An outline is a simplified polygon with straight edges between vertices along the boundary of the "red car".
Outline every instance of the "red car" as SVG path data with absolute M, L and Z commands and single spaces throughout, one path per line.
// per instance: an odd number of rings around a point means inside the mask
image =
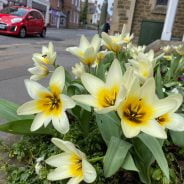
M 11 7 L 8 7 L 0 11 L 0 34 L 4 34 L 15 35 L 23 38 L 27 36 L 25 35 L 29 35 L 40 34 L 41 37 L 45 37 L 46 35 L 46 28 L 44 18 L 43 16 L 38 10 L 30 8 L 20 7 L 15 6 Z

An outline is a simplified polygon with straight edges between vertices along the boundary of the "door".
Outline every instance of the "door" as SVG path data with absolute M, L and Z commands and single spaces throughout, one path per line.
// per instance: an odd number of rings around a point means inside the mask
M 142 21 L 141 29 L 139 39 L 139 45 L 147 45 L 158 39 L 162 38 L 161 37 L 162 32 L 164 23 L 163 22 L 155 21 L 143 20 L 145 21 Z
M 44 25 L 44 21 L 42 16 L 39 12 L 35 12 L 36 18 L 36 29 L 35 27 L 36 31 L 35 29 L 36 33 L 41 33 L 43 29 Z
M 27 32 L 30 33 L 34 33 L 36 29 L 35 26 L 36 28 L 36 16 L 33 11 L 28 14 L 26 20 L 27 18 L 27 27 L 26 25 L 27 29 Z

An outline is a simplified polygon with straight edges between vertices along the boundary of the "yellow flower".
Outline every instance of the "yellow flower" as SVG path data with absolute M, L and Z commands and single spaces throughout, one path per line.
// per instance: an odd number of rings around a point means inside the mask
M 53 65 L 55 63 L 56 59 L 56 52 L 54 51 L 54 47 L 52 43 L 53 42 L 49 42 L 49 43 L 48 47 L 43 46 L 42 49 L 42 53 L 37 53 L 33 54 L 33 58 L 32 58 L 34 62 L 41 62 L 41 63 Z
M 148 78 L 153 77 L 154 69 L 155 66 L 154 53 L 155 52 L 151 51 L 147 53 L 141 53 L 143 52 L 137 53 L 139 54 L 132 59 L 129 59 L 129 62 L 132 66 L 134 70 L 134 73 L 140 78 L 141 82 L 143 82 Z
M 30 80 L 39 80 L 43 79 L 48 76 L 49 72 L 48 67 L 43 64 L 42 64 L 39 62 L 35 62 L 35 67 L 31 68 L 28 69 L 28 71 L 32 74 L 33 74 L 30 78 Z
M 81 76 L 81 75 L 85 73 L 85 65 L 84 67 L 83 63 L 80 62 L 80 63 L 75 64 L 74 68 L 73 66 L 72 68 L 72 72 L 75 76 L 75 78 L 80 78 Z
M 79 47 L 70 47 L 65 50 L 67 51 L 74 55 L 75 56 L 76 56 L 85 64 L 90 65 L 94 63 L 96 59 L 96 55 L 100 48 L 101 42 L 101 40 L 98 35 L 95 35 L 92 39 L 91 43 L 89 43 L 89 42 L 85 36 L 83 35 L 82 35 L 80 40 L 80 44 Z
M 167 99 L 157 100 L 155 101 L 156 97 L 155 92 L 155 82 L 153 78 L 150 78 L 145 82 L 143 86 L 140 87 L 139 83 L 135 80 L 130 90 L 127 94 L 125 98 L 120 104 L 117 110 L 118 114 L 121 119 L 121 124 L 124 134 L 127 138 L 131 138 L 137 136 L 140 132 L 141 131 L 150 135 L 156 137 L 164 139 L 167 137 L 165 132 L 163 128 L 159 125 L 155 119 L 160 116 L 169 112 L 174 107 L 175 107 L 176 102 L 171 99 L 165 98 Z
M 37 114 L 35 117 L 31 126 L 31 131 L 35 131 L 41 127 L 44 123 L 45 128 L 48 125 L 51 120 L 53 125 L 55 129 L 64 134 L 68 132 L 69 128 L 69 122 L 65 112 L 67 108 L 68 109 L 72 108 L 76 105 L 75 104 L 72 99 L 62 93 L 63 87 L 64 89 L 65 77 L 64 68 L 62 67 L 58 67 L 54 72 L 50 80 L 49 86 L 51 90 L 49 90 L 38 83 L 34 81 L 29 80 L 25 80 L 25 83 L 28 93 L 34 100 L 28 102 L 19 107 L 17 111 L 18 114 L 21 115 Z
M 180 115 L 176 113 L 175 113 L 180 106 L 181 106 L 183 99 L 183 97 L 179 94 L 173 94 L 175 95 L 171 95 L 166 98 L 173 100 L 174 102 L 175 100 L 175 106 L 168 112 L 156 118 L 156 120 L 159 124 L 161 126 L 165 129 L 166 128 L 176 131 L 184 131 L 184 117 L 183 117 Z
M 82 75 L 81 79 L 84 86 L 90 94 L 91 95 L 76 95 L 72 97 L 72 98 L 78 102 L 94 107 L 96 112 L 101 113 L 106 113 L 115 110 L 119 104 L 123 99 L 123 97 L 125 94 L 125 88 L 122 84 L 123 78 L 122 74 L 121 67 L 118 60 L 114 60 L 107 74 L 106 78 L 106 82 L 105 82 L 89 73 L 86 73 Z
M 137 57 L 139 53 L 144 53 L 146 48 L 146 46 L 136 46 L 130 43 L 131 44 L 127 44 L 129 45 L 127 46 L 131 56 L 134 58 L 136 58 Z
M 72 178 L 66 183 L 69 184 L 77 184 L 81 182 L 83 180 L 87 183 L 91 183 L 95 181 L 96 177 L 96 172 L 94 168 L 87 160 L 85 154 L 78 149 L 76 148 L 74 144 L 68 141 L 64 141 L 57 138 L 52 138 L 52 142 L 59 148 L 64 152 L 60 154 L 53 156 L 52 156 L 46 160 L 46 163 L 56 168 L 48 174 L 47 179 L 53 181 L 61 180 L 69 178 Z
M 102 60 L 103 62 L 103 60 L 106 56 L 106 55 L 110 53 L 111 52 L 104 50 L 106 51 L 101 51 L 97 53 L 95 63 L 94 61 L 93 67 L 99 66 L 98 65 Z
M 102 34 L 103 43 L 107 49 L 111 50 L 112 51 L 117 53 L 120 52 L 121 48 L 122 49 L 123 44 L 127 44 L 133 39 L 133 35 L 129 35 L 131 34 L 125 32 L 125 25 L 122 30 L 121 34 L 116 34 L 113 36 L 106 34 L 108 33 L 102 32 L 101 36 Z
M 167 54 L 168 53 L 172 52 L 173 49 L 172 48 L 170 45 L 166 45 L 168 46 L 165 46 L 160 49 L 164 50 L 162 51 Z

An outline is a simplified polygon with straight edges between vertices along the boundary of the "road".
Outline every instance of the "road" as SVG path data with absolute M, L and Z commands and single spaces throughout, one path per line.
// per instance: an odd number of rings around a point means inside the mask
M 13 101 L 17 103 L 22 103 L 29 99 L 24 86 L 24 79 L 30 76 L 26 69 L 33 66 L 32 58 L 32 54 L 36 52 L 41 52 L 42 45 L 48 45 L 48 41 L 52 41 L 56 49 L 57 53 L 57 63 L 63 66 L 68 70 L 75 64 L 78 60 L 69 53 L 65 51 L 66 48 L 72 46 L 78 46 L 80 37 L 83 34 L 90 38 L 96 33 L 96 31 L 75 29 L 76 30 L 68 29 L 57 30 L 55 29 L 49 29 L 47 33 L 47 38 L 41 38 L 37 36 L 34 36 L 23 39 L 14 37 L 0 35 L 0 98 L 4 98 Z

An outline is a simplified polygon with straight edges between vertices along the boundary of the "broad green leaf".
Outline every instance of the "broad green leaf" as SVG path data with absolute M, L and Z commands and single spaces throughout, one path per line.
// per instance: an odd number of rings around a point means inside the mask
M 184 132 L 180 132 L 172 131 L 170 129 L 169 133 L 170 131 L 170 135 L 172 139 L 173 143 L 179 146 L 184 147 Z
M 14 103 L 4 99 L 0 99 L 0 117 L 8 121 L 11 121 L 25 119 L 30 119 L 33 117 L 31 116 L 21 116 L 17 115 L 17 108 L 20 106 Z
M 153 155 L 157 162 L 159 166 L 167 178 L 169 179 L 169 169 L 168 164 L 163 151 L 161 146 L 158 140 L 155 138 L 151 136 L 145 134 L 141 134 L 138 136 L 141 141 L 146 145 Z
M 105 177 L 110 177 L 117 172 L 122 165 L 131 146 L 132 145 L 127 142 L 126 142 L 119 138 L 115 137 L 111 137 L 111 139 L 108 145 L 108 148 L 105 156 L 103 161 L 104 163 L 104 173 Z
M 133 159 L 131 154 L 129 153 L 127 154 L 122 166 L 123 169 L 133 171 L 139 172 L 139 171 L 136 166 Z
M 120 125 L 117 123 L 120 123 L 116 121 L 115 116 L 114 119 L 112 115 L 109 119 L 109 115 L 97 114 L 96 113 L 96 118 L 97 124 L 103 138 L 106 143 L 107 144 L 108 144 L 112 136 L 120 138 L 122 133 L 122 131 Z M 118 120 L 119 122 L 119 119 Z
M 139 175 L 141 182 L 147 184 L 151 184 L 150 173 L 150 167 L 154 160 L 155 160 L 152 154 L 148 148 L 139 140 L 141 139 L 135 138 L 133 139 L 133 143 L 134 149 L 133 156 L 136 166 L 137 167 L 139 171 Z
M 33 119 L 29 119 L 25 120 L 21 120 L 13 121 L 3 124 L 0 125 L 0 131 L 6 132 L 8 133 L 15 134 L 30 135 L 39 134 L 54 135 L 55 131 L 56 130 L 46 127 L 48 128 L 40 128 L 39 130 L 32 132 L 31 133 L 30 129 Z

